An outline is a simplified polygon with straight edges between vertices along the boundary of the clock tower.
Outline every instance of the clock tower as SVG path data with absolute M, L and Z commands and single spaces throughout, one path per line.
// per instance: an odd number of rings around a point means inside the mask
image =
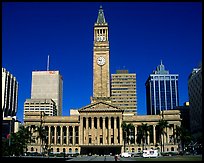
M 110 101 L 110 83 L 109 64 L 109 49 L 108 30 L 108 24 L 105 20 L 104 13 L 101 5 L 100 7 L 96 23 L 94 25 L 94 37 L 93 56 L 93 97 L 90 102 L 100 101 L 102 100 L 106 101 Z

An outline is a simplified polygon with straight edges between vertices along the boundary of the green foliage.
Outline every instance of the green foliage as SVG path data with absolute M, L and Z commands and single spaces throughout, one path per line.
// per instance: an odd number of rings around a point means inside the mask
M 15 133 L 11 133 L 8 139 L 3 140 L 2 143 L 2 155 L 4 156 L 8 156 L 17 155 L 15 156 L 23 155 L 27 148 L 27 144 L 31 142 L 32 141 L 31 137 L 32 135 L 28 128 L 29 127 L 20 126 L 19 131 Z
M 125 144 L 131 141 L 132 141 L 134 140 L 130 140 L 129 136 L 130 136 L 131 131 L 135 130 L 134 129 L 134 125 L 130 123 L 128 124 L 124 122 L 121 124 L 121 125 L 123 132 L 124 147 L 124 153 L 125 151 Z
M 184 151 L 185 146 L 189 144 L 191 142 L 192 138 L 192 137 L 189 131 L 183 127 L 179 126 L 176 126 L 176 128 L 174 132 L 176 137 L 177 141 L 178 142 L 181 149 L 180 149 L 183 153 Z
M 137 139 L 137 143 L 140 144 L 141 144 L 142 141 L 142 143 L 143 147 L 142 145 L 144 151 L 144 144 L 146 143 L 146 140 L 148 135 L 148 131 L 151 131 L 151 127 L 146 124 L 142 123 L 142 125 L 138 127 Z
M 169 122 L 163 119 L 162 119 L 160 120 L 159 120 L 158 124 L 158 128 L 159 136 L 161 147 L 161 152 L 164 151 L 164 145 L 162 142 L 161 136 L 163 136 L 163 141 L 164 143 L 164 135 L 165 135 L 168 133 L 164 130 L 168 128 L 166 127 L 170 127 L 168 123 Z
M 50 146 L 48 145 L 48 141 L 46 135 L 47 137 L 47 132 L 45 128 L 41 125 L 39 126 L 37 126 L 36 130 L 33 132 L 37 132 L 38 135 L 37 135 L 36 139 L 40 139 L 41 145 L 41 147 L 42 151 L 40 152 L 45 153 L 49 153 Z

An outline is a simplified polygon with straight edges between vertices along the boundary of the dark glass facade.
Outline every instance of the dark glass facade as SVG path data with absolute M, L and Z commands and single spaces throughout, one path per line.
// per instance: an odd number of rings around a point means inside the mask
M 150 115 L 155 115 L 160 113 L 160 111 L 164 110 L 168 110 L 175 109 L 178 105 L 179 107 L 178 85 L 178 74 L 169 74 L 169 72 L 164 69 L 164 64 L 163 66 L 161 62 L 161 65 L 157 66 L 157 70 L 152 73 L 148 78 L 145 85 L 146 85 L 146 96 L 147 110 L 147 114 Z

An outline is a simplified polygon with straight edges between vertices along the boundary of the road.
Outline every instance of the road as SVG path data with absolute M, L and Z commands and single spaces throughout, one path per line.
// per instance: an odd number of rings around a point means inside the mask
M 79 156 L 72 159 L 66 161 L 115 161 L 114 156 Z M 134 159 L 130 158 L 118 158 L 117 162 L 118 161 L 135 161 Z

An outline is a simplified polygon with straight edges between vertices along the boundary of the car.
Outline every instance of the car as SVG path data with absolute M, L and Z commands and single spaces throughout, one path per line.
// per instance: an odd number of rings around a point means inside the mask
M 121 154 L 121 157 L 131 157 L 131 153 L 125 152 Z

